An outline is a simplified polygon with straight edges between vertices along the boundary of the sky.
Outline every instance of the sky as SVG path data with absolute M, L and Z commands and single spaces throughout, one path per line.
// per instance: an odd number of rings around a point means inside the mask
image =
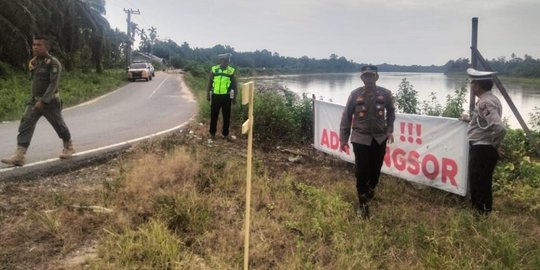
M 171 39 L 180 45 L 186 41 L 191 47 L 208 48 L 218 44 L 232 46 L 238 53 L 265 49 L 283 56 L 320 58 L 328 58 L 332 54 L 345 57 L 358 63 L 410 65 L 443 65 L 449 60 L 460 58 L 470 58 L 472 18 L 478 17 L 478 49 L 486 59 L 505 57 L 509 59 L 512 53 L 521 58 L 526 54 L 540 59 L 540 35 L 537 28 L 540 24 L 540 0 L 270 0 L 264 1 L 256 0 L 106 0 L 106 17 L 113 28 L 126 32 L 126 15 L 124 9 L 140 10 L 140 15 L 132 15 L 132 20 L 142 28 L 156 27 L 159 39 Z

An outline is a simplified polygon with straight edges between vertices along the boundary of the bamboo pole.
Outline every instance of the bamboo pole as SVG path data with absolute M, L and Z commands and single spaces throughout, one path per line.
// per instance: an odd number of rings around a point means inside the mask
M 242 89 L 243 92 L 242 97 L 242 105 L 249 103 L 248 120 L 243 123 L 242 128 L 242 134 L 248 133 L 247 163 L 246 174 L 246 205 L 244 232 L 244 270 L 249 270 L 249 254 L 250 220 L 251 196 L 251 187 L 252 165 L 252 156 L 253 124 L 253 110 L 254 88 L 254 82 L 250 82 L 243 84 Z

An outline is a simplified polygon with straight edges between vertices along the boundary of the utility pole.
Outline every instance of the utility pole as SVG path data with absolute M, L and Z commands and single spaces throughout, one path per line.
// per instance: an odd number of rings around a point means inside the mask
M 128 68 L 131 63 L 131 45 L 133 41 L 132 38 L 132 31 L 131 14 L 138 15 L 140 15 L 140 11 L 137 9 L 138 10 L 128 9 L 123 9 L 125 10 L 123 11 L 127 13 L 127 32 L 128 40 L 126 46 L 126 65 Z
M 475 50 L 477 50 L 478 30 L 478 18 L 473 16 L 472 21 L 472 33 L 471 44 L 471 48 L 473 48 L 471 52 L 471 67 L 475 69 L 477 69 L 477 57 L 475 53 Z M 470 88 L 469 103 L 469 115 L 472 116 L 474 111 L 475 103 L 476 98 L 472 90 L 472 88 Z

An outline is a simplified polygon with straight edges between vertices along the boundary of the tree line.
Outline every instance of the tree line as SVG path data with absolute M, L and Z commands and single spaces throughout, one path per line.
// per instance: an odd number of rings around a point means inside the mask
M 264 49 L 253 52 L 237 52 L 234 48 L 224 45 L 217 45 L 211 48 L 192 48 L 186 41 L 180 45 L 171 40 L 155 40 L 152 46 L 146 45 L 142 50 L 152 47 L 154 54 L 167 60 L 172 67 L 192 69 L 197 72 L 195 63 L 201 63 L 206 66 L 214 64 L 217 54 L 232 53 L 233 65 L 243 68 L 277 70 L 281 73 L 316 73 L 339 72 L 357 72 L 365 63 L 357 63 L 342 56 L 332 54 L 326 59 L 317 59 L 304 56 L 298 58 L 282 56 L 278 53 Z M 540 77 L 540 60 L 525 54 L 523 59 L 513 54 L 508 61 L 504 56 L 496 59 L 487 60 L 491 67 L 500 74 L 524 77 Z M 431 65 L 427 66 L 417 65 L 397 65 L 384 63 L 375 65 L 383 72 L 426 72 L 449 73 L 465 73 L 467 68 L 471 66 L 468 58 L 459 58 L 455 60 L 450 60 L 443 65 Z
M 25 69 L 26 64 L 32 55 L 31 43 L 34 35 L 46 35 L 51 39 L 52 49 L 51 53 L 58 57 L 62 62 L 67 70 L 78 69 L 95 69 L 99 74 L 105 68 L 110 68 L 118 66 L 123 56 L 122 47 L 129 40 L 125 33 L 117 29 L 113 30 L 104 16 L 105 12 L 105 0 L 0 0 L 0 41 L 0 64 L 4 63 L 17 69 Z M 0 65 L 0 73 L 3 70 Z
M 24 71 L 27 62 L 32 56 L 31 43 L 34 35 L 41 34 L 49 37 L 53 46 L 51 53 L 59 58 L 67 70 L 94 70 L 99 73 L 105 68 L 125 67 L 126 52 L 125 48 L 133 43 L 134 38 L 117 29 L 112 29 L 105 17 L 105 0 L 0 0 L 0 75 L 6 74 L 5 64 Z M 229 45 L 217 45 L 211 48 L 192 48 L 186 41 L 179 45 L 173 40 L 159 40 L 155 26 L 148 29 L 139 29 L 134 25 L 140 40 L 139 51 L 153 54 L 164 59 L 168 65 L 198 73 L 206 73 L 208 66 L 214 64 L 216 55 L 231 52 L 234 66 L 248 70 L 257 70 L 267 73 L 307 73 L 352 72 L 358 71 L 362 65 L 371 63 L 357 63 L 343 56 L 332 54 L 327 59 L 317 59 L 305 56 L 299 58 L 284 56 L 266 49 L 249 52 L 238 52 Z M 520 59 L 513 54 L 508 61 L 505 57 L 489 60 L 490 65 L 501 74 L 521 76 L 540 76 L 540 60 L 527 55 Z M 460 58 L 456 60 L 449 60 L 446 64 L 426 66 L 416 65 L 407 66 L 383 63 L 377 65 L 381 71 L 392 72 L 442 72 L 447 73 L 464 72 L 469 65 L 469 58 Z
M 503 56 L 496 58 L 487 61 L 492 69 L 498 72 L 498 74 L 505 75 L 523 77 L 540 77 L 540 59 L 534 59 L 532 56 L 525 54 L 523 58 L 519 57 L 514 53 L 512 53 L 509 59 Z M 462 73 L 470 66 L 470 62 L 468 58 L 460 58 L 456 60 L 451 60 L 446 63 L 444 67 L 444 73 Z

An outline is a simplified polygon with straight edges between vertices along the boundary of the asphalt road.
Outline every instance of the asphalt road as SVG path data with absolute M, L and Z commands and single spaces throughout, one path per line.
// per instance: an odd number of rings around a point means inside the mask
M 159 72 L 150 82 L 141 81 L 133 82 L 108 94 L 87 102 L 64 110 L 63 115 L 67 125 L 71 132 L 76 153 L 74 159 L 79 160 L 85 156 L 140 140 L 145 138 L 162 134 L 179 128 L 187 123 L 196 113 L 197 105 L 193 96 L 183 81 L 182 75 Z M 27 165 L 15 170 L 27 167 L 36 167 L 46 163 L 59 163 L 58 157 L 62 149 L 62 142 L 46 119 L 42 117 L 39 121 L 26 157 Z M 16 139 L 19 121 L 14 121 L 0 124 L 0 157 L 10 157 L 16 148 Z M 0 162 L 0 176 L 14 170 Z

